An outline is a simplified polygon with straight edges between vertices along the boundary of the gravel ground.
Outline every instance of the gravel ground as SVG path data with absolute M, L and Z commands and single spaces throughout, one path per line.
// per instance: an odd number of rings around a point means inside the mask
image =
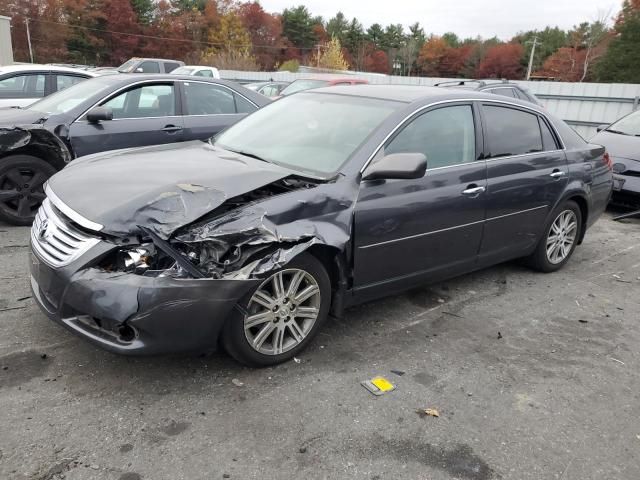
M 136 480 L 219 479 L 499 479 L 632 479 L 640 476 L 640 219 L 616 223 L 608 213 L 591 229 L 565 270 L 547 276 L 510 263 L 351 309 L 342 320 L 331 320 L 299 361 L 257 371 L 241 367 L 223 354 L 206 357 L 123 358 L 98 350 L 47 320 L 31 299 L 26 272 L 28 229 L 0 225 L 0 479 Z M 397 390 L 376 398 L 359 384 L 377 374 L 395 383 Z M 416 409 L 437 408 L 439 417 L 417 415 Z

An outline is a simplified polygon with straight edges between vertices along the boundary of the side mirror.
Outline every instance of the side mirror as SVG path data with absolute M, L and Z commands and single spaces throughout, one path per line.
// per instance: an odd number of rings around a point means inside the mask
M 610 125 L 606 124 L 603 124 L 596 127 L 597 132 L 599 132 L 604 130 Z
M 86 118 L 89 123 L 98 123 L 101 121 L 108 121 L 113 119 L 113 110 L 109 107 L 99 106 L 94 108 L 87 113 Z
M 138 73 L 144 73 L 144 71 L 142 67 L 139 67 L 135 69 L 135 72 Z
M 421 178 L 425 175 L 427 166 L 427 159 L 425 155 L 421 153 L 395 153 L 383 157 L 373 161 L 366 170 L 363 175 L 363 180 L 386 179 L 414 179 Z

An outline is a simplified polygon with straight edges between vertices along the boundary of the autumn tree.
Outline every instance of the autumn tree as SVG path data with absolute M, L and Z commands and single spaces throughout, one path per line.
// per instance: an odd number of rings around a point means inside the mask
M 490 48 L 481 62 L 478 68 L 478 72 L 477 76 L 481 78 L 495 78 L 518 79 L 522 79 L 524 69 L 521 61 L 523 57 L 524 50 L 521 44 L 514 43 L 508 44 L 500 44 Z
M 320 54 L 320 56 L 314 59 L 313 63 L 318 65 L 321 68 L 335 70 L 349 70 L 349 63 L 345 60 L 340 42 L 335 36 L 324 46 L 324 50 Z
M 389 61 L 386 53 L 382 50 L 376 50 L 372 49 L 372 51 L 366 55 L 364 62 L 364 69 L 369 72 L 388 74 L 390 70 L 389 67 Z
M 286 58 L 286 51 L 284 39 L 282 37 L 282 26 L 280 16 L 267 13 L 257 1 L 243 3 L 238 6 L 238 15 L 250 38 L 256 60 L 263 69 L 272 69 Z
M 129 0 L 105 0 L 105 29 L 108 31 L 105 34 L 105 54 L 111 64 L 116 65 L 121 64 L 136 54 L 139 47 L 140 38 L 134 34 L 140 34 L 140 27 L 137 16 Z M 125 32 L 133 35 L 126 35 L 113 32 Z
M 418 60 L 418 64 L 425 75 L 430 76 L 440 76 L 440 63 L 447 53 L 447 50 L 450 48 L 446 41 L 441 37 L 437 36 L 431 36 L 425 43 L 419 53 Z

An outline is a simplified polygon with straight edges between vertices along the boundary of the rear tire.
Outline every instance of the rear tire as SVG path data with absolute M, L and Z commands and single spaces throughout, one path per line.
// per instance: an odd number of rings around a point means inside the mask
M 545 229 L 544 233 L 532 255 L 526 259 L 529 266 L 539 271 L 547 273 L 557 271 L 567 263 L 576 248 L 582 229 L 582 213 L 578 205 L 573 201 L 569 200 L 556 208 L 550 216 L 550 220 Z
M 43 185 L 57 170 L 50 164 L 37 157 L 26 155 L 11 155 L 0 160 L 0 219 L 14 225 L 31 225 L 39 207 L 45 197 Z
M 259 286 L 251 291 L 240 301 L 223 327 L 222 342 L 227 352 L 238 361 L 248 366 L 261 367 L 278 364 L 290 359 L 303 350 L 317 333 L 328 316 L 331 300 L 331 286 L 329 277 L 322 263 L 310 253 L 302 253 L 283 268 L 270 274 Z

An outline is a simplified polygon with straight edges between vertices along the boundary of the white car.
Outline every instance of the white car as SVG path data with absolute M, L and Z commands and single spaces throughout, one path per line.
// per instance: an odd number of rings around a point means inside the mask
M 221 79 L 220 74 L 217 68 L 208 66 L 191 66 L 183 66 L 176 69 L 171 72 L 173 74 L 194 76 L 198 76 L 210 78 Z
M 46 65 L 25 64 L 23 65 L 0 66 L 0 107 L 25 107 L 46 96 L 69 87 L 86 79 L 98 76 L 98 72 L 60 66 Z

